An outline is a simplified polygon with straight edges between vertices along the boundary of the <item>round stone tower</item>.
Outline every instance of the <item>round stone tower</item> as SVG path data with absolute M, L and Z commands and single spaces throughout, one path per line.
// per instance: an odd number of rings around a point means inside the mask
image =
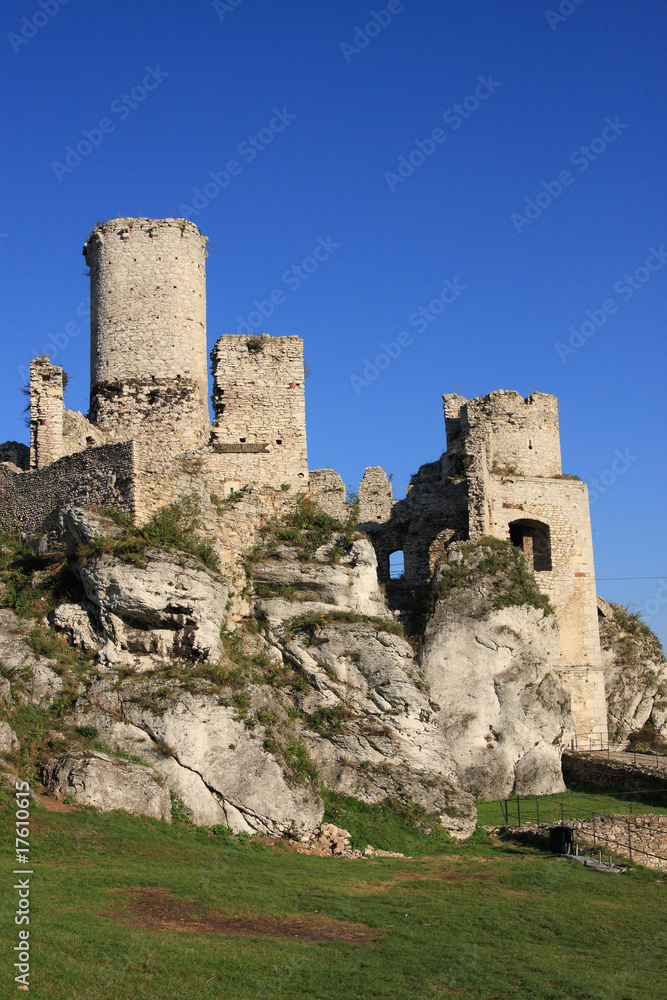
M 91 378 L 90 421 L 103 429 L 111 441 L 137 439 L 158 453 L 181 451 L 199 447 L 208 441 L 209 431 L 205 277 L 206 239 L 192 222 L 182 219 L 119 218 L 96 226 L 83 247 L 91 278 Z

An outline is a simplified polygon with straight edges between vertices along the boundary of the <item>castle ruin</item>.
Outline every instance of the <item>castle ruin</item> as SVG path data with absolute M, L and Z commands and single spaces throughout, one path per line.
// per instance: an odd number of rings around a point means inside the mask
M 119 218 L 96 226 L 83 247 L 91 278 L 91 380 L 88 416 L 64 409 L 64 370 L 43 358 L 33 359 L 30 371 L 30 449 L 13 441 L 0 446 L 0 527 L 31 534 L 57 529 L 59 510 L 67 504 L 116 509 L 142 524 L 160 507 L 189 492 L 197 492 L 206 508 L 206 526 L 216 540 L 223 567 L 233 568 L 263 521 L 286 511 L 296 494 L 308 494 L 333 516 L 345 515 L 345 485 L 334 470 L 307 470 L 303 346 L 300 337 L 222 335 L 211 351 L 214 422 L 209 419 L 206 351 L 205 238 L 190 221 Z M 359 488 L 360 530 L 367 532 L 375 548 L 380 582 L 389 581 L 391 554 L 403 552 L 405 583 L 417 586 L 431 582 L 439 556 L 451 541 L 491 536 L 510 541 L 522 550 L 554 607 L 561 640 L 556 669 L 570 697 L 578 733 L 607 737 L 605 691 L 601 660 L 588 495 L 585 483 L 561 473 L 557 398 L 539 392 L 526 397 L 505 389 L 471 401 L 453 393 L 443 397 L 448 449 L 441 458 L 418 469 L 404 499 L 396 500 L 382 468 L 367 468 Z M 246 492 L 238 503 L 223 503 Z

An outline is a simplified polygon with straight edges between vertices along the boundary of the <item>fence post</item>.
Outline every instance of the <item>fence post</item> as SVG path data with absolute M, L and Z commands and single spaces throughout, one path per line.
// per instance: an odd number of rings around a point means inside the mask
M 520 797 L 517 793 L 517 820 L 519 828 L 521 826 L 520 811 Z
M 593 811 L 593 845 L 594 851 L 596 848 L 596 831 L 595 818 L 595 814 Z
M 539 827 L 540 823 L 539 804 L 539 800 L 536 795 L 535 802 L 536 800 L 537 825 Z
M 631 834 L 631 830 L 630 823 L 628 820 L 628 839 L 629 857 L 631 861 L 632 859 L 632 855 Z
M 561 813 L 561 825 L 564 825 L 564 807 L 562 802 L 560 803 Z

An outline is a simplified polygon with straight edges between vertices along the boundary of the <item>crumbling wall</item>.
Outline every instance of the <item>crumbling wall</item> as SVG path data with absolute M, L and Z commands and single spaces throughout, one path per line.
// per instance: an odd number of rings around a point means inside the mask
M 392 488 L 384 470 L 380 467 L 367 467 L 359 486 L 359 521 L 364 524 L 370 522 L 383 523 L 389 520 L 394 502 Z
M 62 457 L 64 453 L 63 436 L 63 422 L 64 408 L 63 399 L 64 387 L 63 383 L 64 373 L 62 367 L 51 364 L 48 357 L 37 357 L 32 360 L 30 367 L 30 469 L 41 469 Z
M 468 538 L 467 499 L 467 485 L 463 477 L 452 476 L 450 465 L 444 455 L 441 460 L 422 466 L 411 480 L 405 499 L 395 502 L 389 507 L 386 491 L 389 486 L 387 480 L 383 485 L 377 469 L 372 470 L 365 483 L 360 484 L 360 498 L 361 514 L 358 529 L 368 533 L 376 552 L 379 579 L 385 583 L 389 578 L 389 556 L 395 551 L 404 551 L 404 576 L 406 583 L 417 586 L 431 580 L 436 553 L 441 552 L 448 541 Z M 386 520 L 378 521 L 377 516 L 388 510 Z
M 346 503 L 346 488 L 340 475 L 332 469 L 310 470 L 308 491 L 310 497 L 325 512 L 343 522 L 347 519 L 349 512 Z
M 524 399 L 517 391 L 497 390 L 486 396 L 467 401 L 453 394 L 443 397 L 449 450 L 451 436 L 456 437 L 457 425 L 467 451 L 484 450 L 489 471 L 515 472 L 522 475 L 552 477 L 561 473 L 561 463 L 557 397 L 543 393 L 533 393 Z
M 18 530 L 30 534 L 57 528 L 59 510 L 66 505 L 91 506 L 115 509 L 130 516 L 134 515 L 134 489 L 135 477 L 134 450 L 131 442 L 90 449 L 61 459 L 43 468 L 21 473 L 15 472 L 7 465 L 0 465 L 0 531 Z
M 218 458 L 218 468 L 227 475 L 237 477 L 243 482 L 262 482 L 280 486 L 282 482 L 305 492 L 308 482 L 305 413 L 303 343 L 300 337 L 253 337 L 230 335 L 219 338 L 212 352 L 213 400 L 215 415 L 212 427 L 212 447 Z

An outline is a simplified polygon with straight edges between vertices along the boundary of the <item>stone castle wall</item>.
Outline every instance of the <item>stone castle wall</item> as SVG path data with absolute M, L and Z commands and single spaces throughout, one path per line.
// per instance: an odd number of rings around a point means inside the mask
M 358 494 L 360 507 L 359 512 L 359 521 L 364 524 L 373 523 L 383 523 L 389 520 L 394 503 L 392 488 L 383 469 L 379 467 L 367 467 L 359 486 Z
M 120 218 L 95 227 L 83 249 L 91 276 L 91 395 L 90 420 L 115 441 L 134 438 L 151 444 L 157 455 L 166 448 L 175 453 L 205 444 L 209 434 L 207 349 L 206 342 L 205 238 L 193 223 L 175 219 L 157 220 Z
M 303 343 L 300 337 L 253 337 L 230 335 L 219 338 L 212 352 L 213 394 L 214 417 L 211 440 L 219 469 L 245 483 L 254 481 L 280 485 L 284 483 L 306 491 L 308 480 L 305 411 Z
M 376 552 L 379 580 L 385 583 L 389 578 L 389 557 L 393 552 L 402 551 L 404 555 L 404 575 L 406 583 L 416 586 L 429 582 L 432 578 L 435 562 L 449 541 L 468 538 L 467 484 L 464 478 L 451 475 L 450 463 L 444 455 L 441 460 L 422 466 L 411 481 L 405 499 L 389 503 L 390 485 L 383 471 L 376 467 L 367 470 L 360 486 L 360 510 L 359 529 L 368 533 Z
M 68 505 L 101 507 L 114 509 L 134 517 L 134 493 L 135 467 L 133 442 L 127 442 L 91 449 L 64 457 L 44 468 L 20 473 L 5 464 L 0 465 L 0 531 L 20 531 L 29 534 L 55 529 L 58 523 L 58 511 Z

